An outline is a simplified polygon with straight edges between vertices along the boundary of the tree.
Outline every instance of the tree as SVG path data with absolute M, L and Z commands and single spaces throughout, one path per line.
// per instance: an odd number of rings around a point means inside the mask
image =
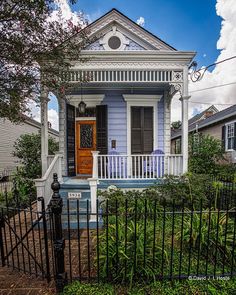
M 209 135 L 201 135 L 197 133 L 189 136 L 189 171 L 197 173 L 206 174 L 215 174 L 217 167 L 217 162 L 224 159 L 224 150 L 223 152 L 221 141 Z
M 41 177 L 41 139 L 40 134 L 35 134 L 31 133 L 33 134 L 25 134 L 20 136 L 17 140 L 14 145 L 14 149 L 13 154 L 14 156 L 19 158 L 20 162 L 23 166 L 23 174 L 21 170 L 21 172 L 26 178 L 33 179 L 40 177 Z M 58 151 L 59 147 L 58 143 L 54 139 L 49 136 L 48 144 L 49 150 L 49 155 L 53 155 L 54 153 Z
M 180 128 L 181 124 L 182 125 L 181 121 L 174 121 L 173 123 L 172 121 L 171 128 L 175 130 Z
M 57 89 L 63 89 L 68 85 L 60 79 L 62 72 L 68 70 L 70 66 L 71 60 L 79 59 L 81 49 L 89 43 L 86 29 L 82 29 L 87 22 L 82 14 L 78 15 L 77 21 L 72 20 L 64 21 L 60 10 L 55 18 L 55 11 L 59 1 L 55 0 L 9 0 L 0 2 L 0 108 L 0 117 L 5 117 L 14 122 L 22 121 L 25 118 L 24 113 L 30 109 L 28 103 L 31 99 L 39 103 L 39 95 L 41 87 L 47 87 L 51 90 Z M 73 5 L 77 0 L 69 0 Z

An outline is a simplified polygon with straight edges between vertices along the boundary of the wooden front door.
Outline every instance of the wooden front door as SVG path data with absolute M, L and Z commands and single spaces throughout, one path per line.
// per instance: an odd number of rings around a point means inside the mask
M 92 173 L 93 161 L 92 154 L 91 152 L 96 150 L 96 121 L 88 120 L 84 121 L 77 121 L 76 126 L 76 144 L 77 154 L 76 152 L 77 158 L 77 174 L 82 174 L 91 175 Z

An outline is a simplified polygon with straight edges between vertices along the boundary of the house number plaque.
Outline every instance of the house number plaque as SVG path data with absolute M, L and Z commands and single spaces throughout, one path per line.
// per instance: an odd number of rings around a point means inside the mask
M 68 192 L 68 199 L 81 199 L 81 192 Z

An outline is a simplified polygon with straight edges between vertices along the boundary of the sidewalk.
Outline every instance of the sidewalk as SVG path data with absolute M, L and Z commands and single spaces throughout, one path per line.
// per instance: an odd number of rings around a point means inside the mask
M 20 273 L 16 271 L 11 270 L 6 267 L 2 268 L 0 268 L 0 295 L 32 295 L 45 294 L 50 295 L 55 294 L 55 289 L 52 282 L 48 285 L 46 280 L 43 281 L 42 279 L 28 276 Z

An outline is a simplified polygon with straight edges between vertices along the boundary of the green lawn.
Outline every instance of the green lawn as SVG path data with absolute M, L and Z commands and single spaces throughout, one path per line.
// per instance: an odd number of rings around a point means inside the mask
M 236 279 L 227 279 L 226 277 L 224 281 L 219 279 L 215 280 L 189 280 L 169 282 L 169 281 L 160 282 L 156 282 L 150 285 L 134 285 L 131 289 L 122 285 L 109 285 L 111 284 L 103 285 L 81 284 L 78 281 L 66 287 L 62 295 L 129 295 L 157 295 L 161 294 L 170 295 L 189 295 L 193 294 L 195 295 L 210 294 L 225 295 L 227 294 L 232 295 L 236 294 Z

